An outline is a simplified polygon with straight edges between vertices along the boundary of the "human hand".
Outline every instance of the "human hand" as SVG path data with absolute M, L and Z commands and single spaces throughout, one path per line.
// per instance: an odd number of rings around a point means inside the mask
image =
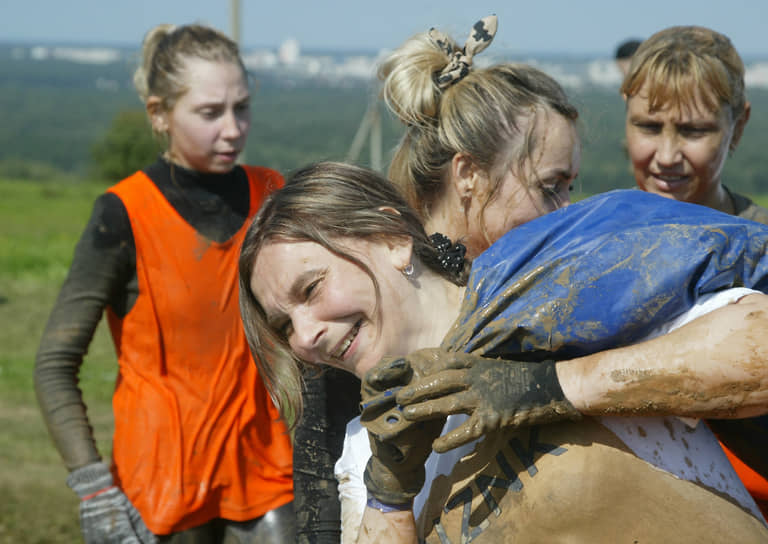
M 403 416 L 402 407 L 396 403 L 396 395 L 400 389 L 413 381 L 429 375 L 442 369 L 445 357 L 454 355 L 443 350 L 430 348 L 420 350 L 411 354 L 406 358 L 385 358 L 368 371 L 361 384 L 361 411 L 366 415 L 363 423 L 369 431 L 383 440 L 390 440 L 411 425 Z
M 450 414 L 464 413 L 470 416 L 467 421 L 451 432 L 435 440 L 433 447 L 436 452 L 444 452 L 467 443 L 495 430 L 512 426 L 535 425 L 569 419 L 579 419 L 581 415 L 564 396 L 557 377 L 554 361 L 534 362 L 522 362 L 478 357 L 470 354 L 427 349 L 408 356 L 403 363 L 376 366 L 377 376 L 386 378 L 388 385 L 398 380 L 408 383 L 396 392 L 395 399 L 405 420 L 420 421 L 444 417 Z
M 425 462 L 432 450 L 432 442 L 441 432 L 445 418 L 434 418 L 428 421 L 412 422 L 397 417 L 398 408 L 395 404 L 394 392 L 401 382 L 400 370 L 404 367 L 402 358 L 380 362 L 389 374 L 383 377 L 373 369 L 362 383 L 361 423 L 367 428 L 372 452 L 365 470 L 364 481 L 370 495 L 384 503 L 392 505 L 409 505 L 421 489 L 425 480 Z M 394 419 L 398 419 L 394 426 L 386 422 Z
M 67 479 L 67 484 L 81 499 L 79 512 L 81 531 L 86 544 L 120 543 L 125 544 L 151 544 L 157 542 L 155 535 L 148 530 L 139 513 L 120 489 L 115 486 L 109 469 L 104 462 L 96 462 L 72 471 Z

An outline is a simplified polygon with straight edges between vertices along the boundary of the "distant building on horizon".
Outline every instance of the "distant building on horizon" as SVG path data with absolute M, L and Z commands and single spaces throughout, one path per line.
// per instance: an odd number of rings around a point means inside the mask
M 269 73 L 277 78 L 285 76 L 297 81 L 303 78 L 320 81 L 330 85 L 369 84 L 376 76 L 376 66 L 385 51 L 375 54 L 335 52 L 304 52 L 298 40 L 289 37 L 278 48 L 243 48 L 242 55 L 247 68 L 254 71 Z M 622 76 L 612 57 L 576 58 L 564 53 L 561 59 L 551 53 L 540 58 L 530 55 L 514 58 L 514 62 L 524 62 L 535 66 L 557 80 L 566 88 L 579 89 L 591 87 L 614 88 L 620 84 Z M 8 44 L 0 46 L 11 60 L 27 61 L 57 60 L 94 65 L 121 62 L 137 62 L 138 49 L 87 46 L 30 45 Z M 745 84 L 749 88 L 768 88 L 768 59 L 746 62 Z M 480 66 L 513 59 L 509 57 L 496 55 L 478 59 Z M 111 84 L 103 87 L 111 89 Z

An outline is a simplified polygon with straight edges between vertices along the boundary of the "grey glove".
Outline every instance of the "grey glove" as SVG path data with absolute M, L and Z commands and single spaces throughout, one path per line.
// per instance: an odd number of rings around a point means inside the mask
M 535 425 L 565 420 L 578 420 L 582 416 L 565 397 L 557 377 L 554 361 L 528 362 L 485 358 L 464 353 L 447 352 L 436 349 L 425 349 L 408 356 L 406 365 L 389 363 L 389 367 L 376 367 L 380 375 L 386 375 L 389 386 L 399 381 L 407 384 L 397 391 L 396 398 L 405 420 L 418 421 L 441 418 L 450 414 L 463 413 L 471 416 L 461 426 L 436 440 L 433 445 L 436 452 L 444 452 L 462 445 L 498 429 L 526 425 Z
M 432 450 L 432 441 L 440 435 L 444 422 L 444 417 L 421 422 L 410 422 L 396 416 L 398 408 L 395 404 L 394 390 L 389 389 L 388 372 L 383 375 L 377 374 L 377 367 L 369 371 L 362 385 L 361 423 L 367 428 L 372 452 L 364 473 L 364 481 L 369 494 L 384 503 L 392 505 L 410 505 L 423 486 L 425 479 L 425 462 Z M 387 369 L 390 362 L 396 367 L 406 363 L 401 359 L 383 361 L 380 365 Z M 389 427 L 388 420 L 398 419 L 394 427 Z
M 104 462 L 96 462 L 72 471 L 67 478 L 67 484 L 81 499 L 79 512 L 81 531 L 86 544 L 103 544 L 107 543 L 124 544 L 151 544 L 157 542 L 155 535 L 148 530 L 139 513 L 120 489 L 115 486 L 109 469 Z

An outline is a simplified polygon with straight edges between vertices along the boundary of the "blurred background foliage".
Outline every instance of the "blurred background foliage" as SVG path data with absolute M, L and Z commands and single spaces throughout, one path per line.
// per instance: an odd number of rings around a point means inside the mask
M 94 179 L 112 183 L 152 161 L 159 149 L 131 83 L 133 65 L 128 61 L 99 65 L 91 65 L 52 60 L 29 62 L 18 62 L 0 54 L 0 110 L 5 114 L 0 129 L 0 177 L 41 180 Z M 326 82 L 279 79 L 267 73 L 256 73 L 252 104 L 252 128 L 245 156 L 247 162 L 273 167 L 285 173 L 314 160 L 344 160 L 370 101 L 376 99 L 377 90 L 372 82 L 331 86 Z M 583 147 L 581 172 L 576 189 L 588 193 L 634 186 L 622 145 L 624 126 L 624 104 L 617 90 L 603 87 L 584 87 L 567 91 L 580 112 L 580 129 Z M 768 194 L 768 156 L 763 149 L 762 136 L 768 128 L 768 89 L 748 89 L 748 97 L 752 104 L 752 114 L 739 147 L 725 167 L 724 180 L 731 188 L 754 196 Z M 385 164 L 402 131 L 402 125 L 386 114 L 382 105 L 382 128 Z M 367 166 L 369 153 L 364 149 L 358 162 Z

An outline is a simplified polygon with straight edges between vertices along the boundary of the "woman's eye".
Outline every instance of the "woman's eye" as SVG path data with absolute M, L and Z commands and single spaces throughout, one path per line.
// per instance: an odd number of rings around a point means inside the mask
M 305 299 L 310 297 L 315 288 L 316 284 L 316 282 L 312 282 L 305 287 L 304 291 L 304 295 Z
M 557 186 L 547 185 L 542 185 L 540 188 L 543 194 L 547 196 L 554 196 L 558 194 L 558 191 Z
M 573 185 L 568 181 L 563 180 L 559 181 L 541 184 L 540 189 L 542 193 L 547 196 L 557 196 L 562 193 L 569 192 L 573 190 Z
M 200 111 L 200 115 L 205 119 L 210 120 L 215 119 L 218 115 L 218 111 L 209 109 L 205 109 Z
M 305 299 L 309 299 L 313 294 L 317 292 L 322 279 L 322 276 L 308 283 L 304 290 L 304 295 Z
M 694 138 L 703 136 L 707 134 L 711 129 L 704 127 L 689 126 L 689 127 L 680 127 L 680 133 L 687 137 L 692 137 Z
M 656 133 L 660 131 L 660 125 L 655 123 L 648 123 L 638 122 L 640 123 L 635 123 L 635 127 L 643 132 L 648 133 Z

